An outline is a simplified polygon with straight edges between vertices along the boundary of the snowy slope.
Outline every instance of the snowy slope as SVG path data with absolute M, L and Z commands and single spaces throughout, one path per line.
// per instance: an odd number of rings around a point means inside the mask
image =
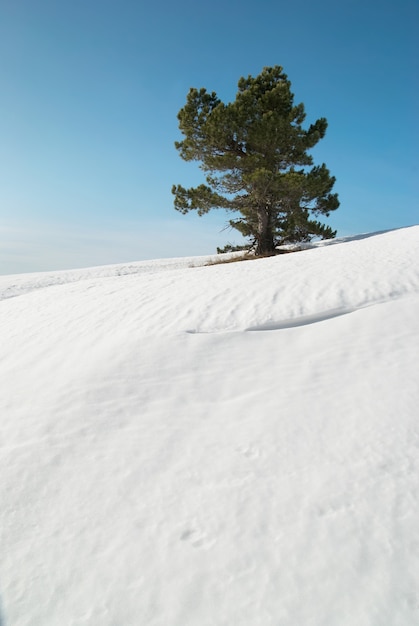
M 138 626 L 410 626 L 419 623 L 419 448 L 417 359 L 419 344 L 419 226 L 335 243 L 275 258 L 206 267 L 204 258 L 167 260 L 53 273 L 0 277 L 0 408 L 2 432 L 0 444 L 0 603 L 4 626 Z

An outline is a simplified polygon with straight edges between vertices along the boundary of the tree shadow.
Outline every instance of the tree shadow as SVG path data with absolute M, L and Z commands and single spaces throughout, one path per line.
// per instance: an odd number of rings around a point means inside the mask
M 316 242 L 318 246 L 326 246 L 366 239 L 372 237 L 388 233 L 394 231 L 401 230 L 413 227 L 414 226 L 404 226 L 401 227 L 360 234 L 340 237 L 334 239 L 328 240 L 324 240 L 320 242 Z

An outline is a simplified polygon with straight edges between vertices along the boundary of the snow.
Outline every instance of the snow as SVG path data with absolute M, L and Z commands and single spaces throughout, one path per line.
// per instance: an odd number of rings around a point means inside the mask
M 373 626 L 408 626 L 419 623 L 419 381 L 417 370 L 419 339 L 419 226 L 323 243 L 303 251 L 260 260 L 206 266 L 207 257 L 164 260 L 79 270 L 0 277 L 0 423 L 0 606 L 2 626 Z

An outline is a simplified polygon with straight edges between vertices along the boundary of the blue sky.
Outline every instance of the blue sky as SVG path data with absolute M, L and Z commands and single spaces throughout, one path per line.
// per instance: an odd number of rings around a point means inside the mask
M 416 0 L 380 0 L 314 1 L 220 0 L 201 4 L 191 0 L 145 2 L 141 0 L 0 0 L 0 274 L 59 269 L 164 257 L 214 253 L 217 245 L 239 240 L 235 232 L 223 231 L 227 215 L 216 210 L 201 218 L 191 214 L 183 216 L 173 209 L 172 184 L 179 183 L 189 187 L 204 181 L 197 164 L 182 162 L 173 145 L 180 137 L 176 117 L 191 86 L 214 90 L 225 102 L 234 99 L 239 76 L 257 75 L 264 66 L 282 65 L 290 78 L 296 102 L 305 102 L 308 124 L 323 115 L 330 122 L 326 138 L 312 151 L 316 163 L 325 162 L 337 180 L 335 188 L 342 205 L 327 222 L 342 236 L 401 227 L 419 222 L 416 182 L 419 178 L 418 144 L 418 47 L 416 40 L 419 11 Z

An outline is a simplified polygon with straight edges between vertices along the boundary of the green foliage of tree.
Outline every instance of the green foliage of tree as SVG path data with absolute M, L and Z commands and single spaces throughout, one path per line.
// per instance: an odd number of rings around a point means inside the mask
M 295 105 L 290 82 L 280 66 L 265 69 L 256 77 L 241 78 L 238 83 L 238 91 L 234 102 L 224 104 L 214 92 L 208 93 L 206 89 L 190 88 L 185 106 L 178 113 L 179 127 L 185 139 L 174 144 L 184 161 L 199 161 L 201 169 L 206 173 L 206 184 L 187 189 L 180 185 L 172 185 L 175 209 L 185 214 L 195 209 L 200 216 L 215 208 L 221 208 L 240 214 L 229 221 L 230 226 L 236 229 L 253 244 L 257 255 L 274 254 L 276 245 L 289 242 L 307 241 L 315 237 L 334 238 L 336 231 L 314 219 L 320 215 L 327 216 L 339 206 L 338 196 L 332 190 L 335 181 L 324 164 L 314 167 L 312 156 L 307 152 L 325 136 L 327 125 L 326 118 L 320 118 L 306 129 L 302 127 L 306 116 L 303 103 Z

